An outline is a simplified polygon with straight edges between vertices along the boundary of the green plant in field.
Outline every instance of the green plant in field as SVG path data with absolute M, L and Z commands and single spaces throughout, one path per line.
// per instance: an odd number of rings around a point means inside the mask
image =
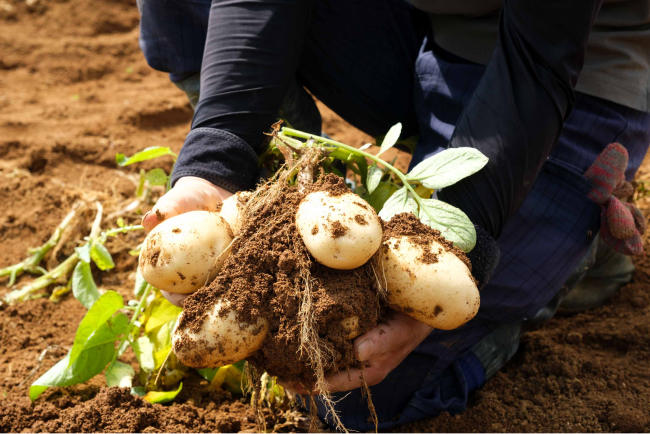
M 284 128 L 275 134 L 266 155 L 281 153 L 286 159 L 293 152 L 298 152 L 305 147 L 318 146 L 330 152 L 324 163 L 325 168 L 332 167 L 331 163 L 335 159 L 343 161 L 350 170 L 360 178 L 361 182 L 354 191 L 362 197 L 386 220 L 399 213 L 410 212 L 418 216 L 422 222 L 441 232 L 443 236 L 468 253 L 476 244 L 476 234 L 474 226 L 465 213 L 455 207 L 431 197 L 434 191 L 449 186 L 478 171 L 489 161 L 481 152 L 473 148 L 454 148 L 445 150 L 421 162 L 406 174 L 378 156 L 395 145 L 401 133 L 401 123 L 391 128 L 382 141 L 378 154 L 373 155 L 364 151 L 368 145 L 358 149 L 330 139 L 316 136 L 289 128 Z M 369 166 L 368 160 L 373 161 Z

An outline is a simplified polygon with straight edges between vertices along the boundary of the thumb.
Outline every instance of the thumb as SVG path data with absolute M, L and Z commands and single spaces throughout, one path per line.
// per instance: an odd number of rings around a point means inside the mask
M 179 191 L 172 189 L 160 198 L 152 210 L 145 214 L 142 220 L 142 224 L 144 227 L 146 232 L 150 232 L 153 228 L 163 221 L 167 219 L 182 213 L 183 212 L 181 205 L 182 199 L 179 194 Z

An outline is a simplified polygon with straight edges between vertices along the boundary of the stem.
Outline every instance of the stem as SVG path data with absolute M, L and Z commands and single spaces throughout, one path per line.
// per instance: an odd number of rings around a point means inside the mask
M 130 334 L 130 330 L 134 325 L 142 311 L 143 306 L 150 292 L 153 287 L 150 285 L 148 283 L 142 295 L 139 300 L 132 317 L 129 323 L 129 326 L 127 334 L 121 338 L 117 346 L 117 349 L 114 353 L 111 362 L 107 368 L 110 369 L 117 359 L 119 351 L 127 338 Z
M 354 154 L 359 155 L 381 164 L 396 174 L 403 184 L 412 195 L 418 205 L 427 215 L 432 222 L 437 221 L 429 213 L 426 208 L 422 206 L 421 198 L 420 197 L 409 183 L 405 175 L 401 171 L 385 161 L 376 156 L 360 150 L 351 146 L 329 139 L 318 136 L 314 137 L 313 135 L 285 127 L 282 129 L 282 133 L 288 135 L 305 139 L 313 138 L 317 138 L 318 141 L 343 149 L 345 149 Z
M 32 282 L 19 290 L 12 291 L 5 296 L 5 303 L 11 303 L 15 301 L 24 301 L 33 293 L 48 286 L 57 281 L 62 277 L 67 275 L 72 272 L 79 260 L 77 253 L 75 252 L 63 262 L 56 267 L 55 269 L 36 279 Z
M 30 249 L 31 256 L 19 263 L 5 268 L 0 269 L 0 276 L 11 275 L 10 279 L 7 285 L 9 287 L 13 286 L 17 277 L 25 271 L 34 274 L 43 273 L 39 270 L 39 266 L 46 254 L 57 245 L 60 240 L 62 234 L 76 215 L 78 207 L 82 204 L 78 202 L 58 226 L 46 243 L 39 247 L 34 249 Z

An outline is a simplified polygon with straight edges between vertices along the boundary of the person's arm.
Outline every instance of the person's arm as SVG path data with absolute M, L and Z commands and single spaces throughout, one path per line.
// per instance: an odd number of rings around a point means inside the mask
M 465 211 L 471 220 L 497 238 L 505 224 L 518 210 L 560 134 L 564 120 L 571 111 L 574 100 L 574 88 L 584 63 L 587 40 L 602 0 L 505 0 L 500 14 L 498 43 L 479 86 L 465 108 L 452 137 L 450 147 L 475 147 L 489 157 L 489 162 L 481 171 L 440 192 L 439 198 Z
M 182 148 L 172 176 L 172 183 L 185 176 L 199 177 L 232 192 L 252 188 L 257 180 L 257 155 L 264 138 L 263 132 L 268 131 L 277 116 L 278 110 L 297 69 L 300 53 L 306 36 L 311 2 L 303 0 L 238 0 L 224 1 L 214 0 L 212 4 L 201 73 L 200 99 L 196 109 L 191 129 Z

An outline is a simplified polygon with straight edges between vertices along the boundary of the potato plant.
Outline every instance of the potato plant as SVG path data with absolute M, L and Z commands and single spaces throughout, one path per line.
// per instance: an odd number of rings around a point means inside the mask
M 242 192 L 223 202 L 217 212 L 196 211 L 173 217 L 159 224 L 133 252 L 140 255 L 133 300 L 125 301 L 116 291 L 99 291 L 92 277 L 91 262 L 102 271 L 115 267 L 105 243 L 108 238 L 143 228 L 138 225 L 126 225 L 118 218 L 118 227 L 101 232 L 102 210 L 100 204 L 92 231 L 75 253 L 50 272 L 37 267 L 74 215 L 74 209 L 47 243 L 21 263 L 0 271 L 14 282 L 20 272 L 44 273 L 32 283 L 5 296 L 7 303 L 29 299 L 37 291 L 72 274 L 67 284 L 54 290 L 54 300 L 69 290 L 88 310 L 77 331 L 70 353 L 32 384 L 29 397 L 36 399 L 47 387 L 79 384 L 103 372 L 108 386 L 127 386 L 153 403 L 171 401 L 181 389 L 183 376 L 192 366 L 215 386 L 241 392 L 242 371 L 254 392 L 252 402 L 257 405 L 263 397 L 267 405 L 287 396 L 273 379 L 283 371 L 264 358 L 265 351 L 277 344 L 278 318 L 268 313 L 273 300 L 247 308 L 227 288 L 234 269 L 240 283 L 261 274 L 242 275 L 235 269 L 247 256 L 246 247 L 275 233 L 264 234 L 263 227 L 285 228 L 288 251 L 271 261 L 271 280 L 280 278 L 293 289 L 296 313 L 286 322 L 295 333 L 294 346 L 287 350 L 304 369 L 298 376 L 306 387 L 315 387 L 337 421 L 324 379 L 327 372 L 353 365 L 350 341 L 374 326 L 379 317 L 343 309 L 330 328 L 339 338 L 319 328 L 314 306 L 320 297 L 312 287 L 326 291 L 328 281 L 337 279 L 361 286 L 372 306 L 385 306 L 400 310 L 436 328 L 452 329 L 472 318 L 478 308 L 478 293 L 462 251 L 469 252 L 477 241 L 473 225 L 462 211 L 431 197 L 437 191 L 483 168 L 488 159 L 474 149 L 449 149 L 436 154 L 404 173 L 379 156 L 397 143 L 402 125 L 395 125 L 384 138 L 376 155 L 366 152 L 370 144 L 359 149 L 289 128 L 280 129 L 278 122 L 260 162 L 269 179 L 252 192 Z M 411 223 L 439 231 L 441 238 L 437 242 L 430 231 L 414 245 L 410 236 L 384 232 L 393 216 L 413 215 Z M 170 178 L 161 168 L 141 173 L 134 209 L 147 197 L 147 186 L 162 185 L 169 189 Z M 128 158 L 119 153 L 116 159 L 120 167 L 166 155 L 176 156 L 167 148 L 151 147 Z M 322 188 L 324 182 L 338 182 L 327 173 L 343 176 L 335 161 L 343 162 L 351 174 L 351 185 L 338 192 Z M 136 372 L 119 359 L 130 345 L 140 365 L 139 387 L 132 387 Z M 184 313 L 161 296 L 160 290 L 190 294 Z M 436 261 L 423 261 L 421 257 L 438 251 Z M 295 208 L 280 206 L 286 198 L 294 201 Z M 244 369 L 243 359 L 253 362 Z

